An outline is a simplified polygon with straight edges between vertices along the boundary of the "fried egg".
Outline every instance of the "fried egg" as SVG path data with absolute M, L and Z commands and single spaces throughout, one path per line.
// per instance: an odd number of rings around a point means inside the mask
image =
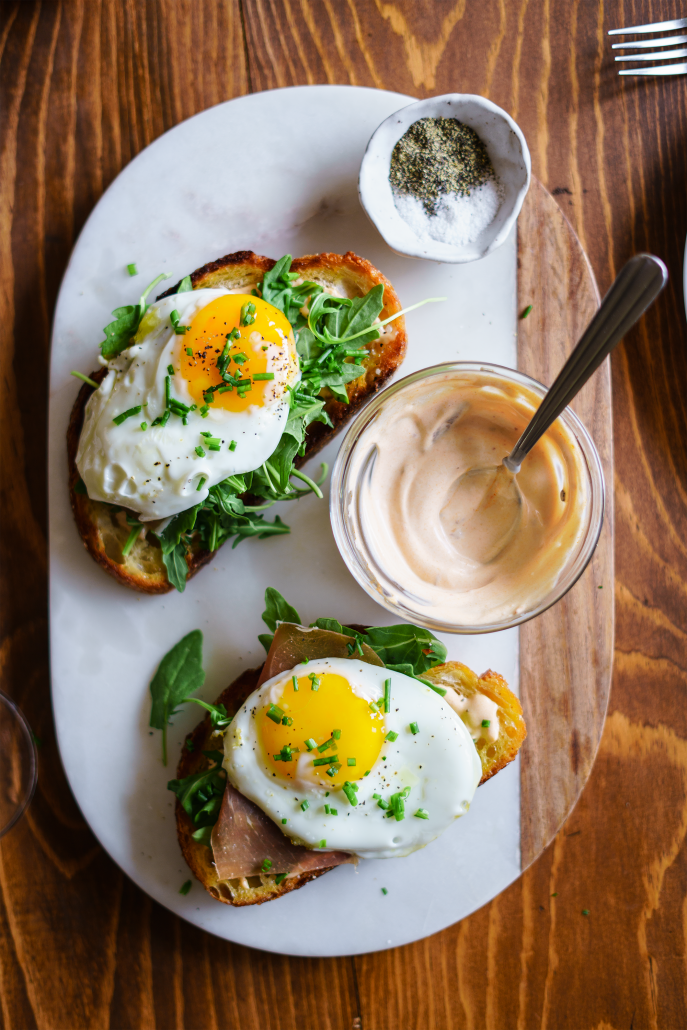
M 238 711 L 224 737 L 224 765 L 230 782 L 264 811 L 295 843 L 326 850 L 343 850 L 364 858 L 402 857 L 426 845 L 467 811 L 481 776 L 481 764 L 474 744 L 462 719 L 438 693 L 411 677 L 352 659 L 321 659 L 304 663 L 265 682 Z M 389 681 L 389 712 L 384 712 L 385 683 Z
M 124 506 L 138 513 L 143 521 L 167 518 L 205 500 L 211 487 L 232 475 L 256 470 L 270 457 L 280 441 L 288 417 L 289 403 L 287 388 L 296 384 L 300 375 L 292 327 L 282 312 L 258 297 L 215 289 L 200 289 L 170 296 L 151 306 L 143 318 L 132 345 L 107 364 L 108 374 L 88 401 L 76 462 L 90 498 Z M 226 369 L 240 386 L 224 385 L 217 362 L 229 349 Z M 245 304 L 253 305 L 251 325 L 240 326 L 241 312 Z M 176 333 L 171 313 L 178 327 L 187 327 L 185 334 Z

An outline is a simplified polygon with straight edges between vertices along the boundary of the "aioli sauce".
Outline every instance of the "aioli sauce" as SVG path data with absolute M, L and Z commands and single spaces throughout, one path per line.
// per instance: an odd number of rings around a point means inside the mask
M 493 537 L 499 506 L 488 507 L 473 519 L 469 538 L 454 515 L 457 480 L 469 469 L 497 466 L 512 449 L 541 400 L 527 388 L 486 372 L 449 373 L 413 384 L 389 400 L 358 442 L 361 463 L 357 529 L 364 537 L 363 548 L 398 590 L 398 600 L 427 617 L 455 625 L 483 625 L 505 621 L 535 607 L 549 594 L 583 541 L 590 499 L 582 451 L 568 428 L 558 418 L 526 458 L 516 479 L 523 499 L 520 519 L 502 549 L 487 561 L 482 551 L 470 553 L 471 541 L 479 538 L 479 520 L 484 520 L 484 535 Z

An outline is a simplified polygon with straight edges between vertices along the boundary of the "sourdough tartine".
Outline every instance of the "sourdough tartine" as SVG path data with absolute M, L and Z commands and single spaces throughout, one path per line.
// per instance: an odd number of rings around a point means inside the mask
M 171 590 L 157 540 L 138 538 L 126 558 L 121 553 L 130 531 L 120 510 L 109 504 L 90 500 L 86 494 L 76 492 L 80 481 L 75 460 L 86 404 L 93 388 L 83 385 L 74 404 L 67 433 L 70 499 L 77 527 L 85 547 L 97 563 L 122 584 L 140 592 L 159 594 Z M 348 405 L 330 397 L 325 407 L 334 428 L 315 421 L 307 428 L 306 456 L 296 462 L 299 466 L 320 450 L 356 412 L 365 400 L 379 389 L 400 364 L 406 349 L 405 321 L 402 317 L 386 327 L 379 339 L 366 345 L 368 356 L 362 361 L 367 373 L 347 385 Z M 384 285 L 384 307 L 380 315 L 381 320 L 401 310 L 401 305 L 391 283 L 368 261 L 350 252 L 343 255 L 325 253 L 294 259 L 290 270 L 325 287 L 332 287 L 350 297 L 361 296 L 380 283 Z M 275 260 L 247 251 L 227 255 L 191 273 L 192 288 L 220 288 L 249 293 L 275 264 Z M 202 549 L 198 543 L 192 544 L 186 556 L 190 578 L 217 553 Z M 99 382 L 106 373 L 101 369 L 90 377 Z M 178 284 L 160 296 L 167 296 L 176 292 Z
M 482 764 L 483 774 L 479 784 L 484 783 L 514 758 L 527 733 L 520 703 L 499 674 L 489 671 L 479 677 L 467 667 L 457 662 L 448 662 L 423 673 L 423 677 L 438 685 L 454 688 L 459 694 L 469 697 L 480 691 L 499 705 L 500 733 L 493 746 L 479 740 L 476 745 Z M 296 889 L 334 867 L 326 868 L 286 878 L 277 886 L 274 875 L 264 874 L 252 877 L 220 881 L 212 861 L 212 850 L 193 839 L 192 835 L 196 828 L 178 800 L 176 804 L 177 833 L 182 853 L 193 874 L 216 900 L 235 906 L 261 904 Z M 208 715 L 185 740 L 177 770 L 177 778 L 181 779 L 209 767 L 210 761 L 202 755 L 203 750 L 222 749 L 222 735 L 213 731 Z M 222 693 L 215 703 L 225 705 L 228 714 L 233 716 L 257 686 L 262 669 L 252 669 L 244 672 Z M 185 745 L 189 740 L 192 751 Z

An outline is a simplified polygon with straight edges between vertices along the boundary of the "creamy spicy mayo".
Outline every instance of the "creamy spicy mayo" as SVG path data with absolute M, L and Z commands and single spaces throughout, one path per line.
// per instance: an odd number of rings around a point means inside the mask
M 428 618 L 454 625 L 477 626 L 503 622 L 535 608 L 551 591 L 583 541 L 590 500 L 583 455 L 570 430 L 559 418 L 530 452 L 516 478 L 523 499 L 518 519 L 493 552 L 478 546 L 482 529 L 484 538 L 502 540 L 498 506 L 488 505 L 472 517 L 469 536 L 455 516 L 458 479 L 468 470 L 499 465 L 513 447 L 541 401 L 530 389 L 489 372 L 448 372 L 414 383 L 390 398 L 358 441 L 359 462 L 356 532 L 363 534 L 362 549 L 398 589 L 398 600 Z

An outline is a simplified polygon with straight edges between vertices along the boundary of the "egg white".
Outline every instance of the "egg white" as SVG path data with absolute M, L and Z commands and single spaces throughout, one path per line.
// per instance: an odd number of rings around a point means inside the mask
M 467 812 L 481 776 L 481 763 L 470 734 L 459 715 L 433 690 L 408 676 L 355 660 L 334 658 L 308 662 L 265 682 L 238 711 L 224 737 L 224 767 L 231 783 L 265 812 L 294 842 L 315 848 L 325 839 L 325 850 L 343 850 L 363 858 L 404 857 L 435 839 L 455 820 Z M 341 788 L 332 788 L 326 798 L 326 787 L 313 782 L 307 774 L 313 758 L 308 752 L 299 755 L 299 776 L 294 780 L 280 779 L 266 763 L 258 737 L 255 717 L 265 704 L 278 702 L 284 684 L 294 676 L 319 675 L 333 671 L 347 679 L 356 694 L 371 702 L 384 695 L 384 680 L 391 678 L 391 712 L 384 715 L 383 735 L 395 730 L 398 739 L 383 744 L 380 756 L 367 777 L 356 780 L 358 805 L 352 806 Z M 385 799 L 409 786 L 411 790 L 405 802 L 405 819 L 387 818 L 372 795 L 378 793 Z M 337 809 L 338 816 L 325 814 L 324 802 Z M 414 817 L 420 807 L 428 811 L 429 819 Z M 410 732 L 411 721 L 419 724 L 418 734 Z M 300 807 L 305 799 L 310 804 L 305 812 Z
M 149 307 L 133 345 L 107 364 L 108 374 L 88 401 L 76 459 L 77 467 L 91 499 L 117 504 L 139 513 L 142 521 L 168 518 L 206 499 L 210 488 L 232 475 L 255 470 L 273 453 L 281 438 L 288 416 L 289 405 L 286 387 L 296 384 L 300 375 L 295 355 L 285 363 L 283 347 L 268 341 L 267 370 L 275 374 L 272 391 L 266 392 L 264 408 L 254 405 L 239 413 L 211 406 L 205 419 L 196 411 L 189 413 L 186 427 L 176 415 L 163 427 L 150 425 L 165 410 L 165 378 L 169 364 L 178 369 L 185 336 L 176 335 L 170 321 L 171 310 L 177 309 L 181 325 L 189 325 L 197 313 L 212 301 L 231 292 L 223 289 L 200 289 L 170 296 Z M 177 372 L 172 378 L 172 395 L 189 406 L 193 403 L 186 379 Z M 221 449 L 199 457 L 194 449 L 204 441 L 200 434 L 205 431 L 222 440 Z M 141 413 L 116 426 L 112 418 L 136 405 L 143 405 Z M 233 439 L 237 445 L 234 451 L 227 449 Z M 148 429 L 141 430 L 141 421 L 147 421 Z

